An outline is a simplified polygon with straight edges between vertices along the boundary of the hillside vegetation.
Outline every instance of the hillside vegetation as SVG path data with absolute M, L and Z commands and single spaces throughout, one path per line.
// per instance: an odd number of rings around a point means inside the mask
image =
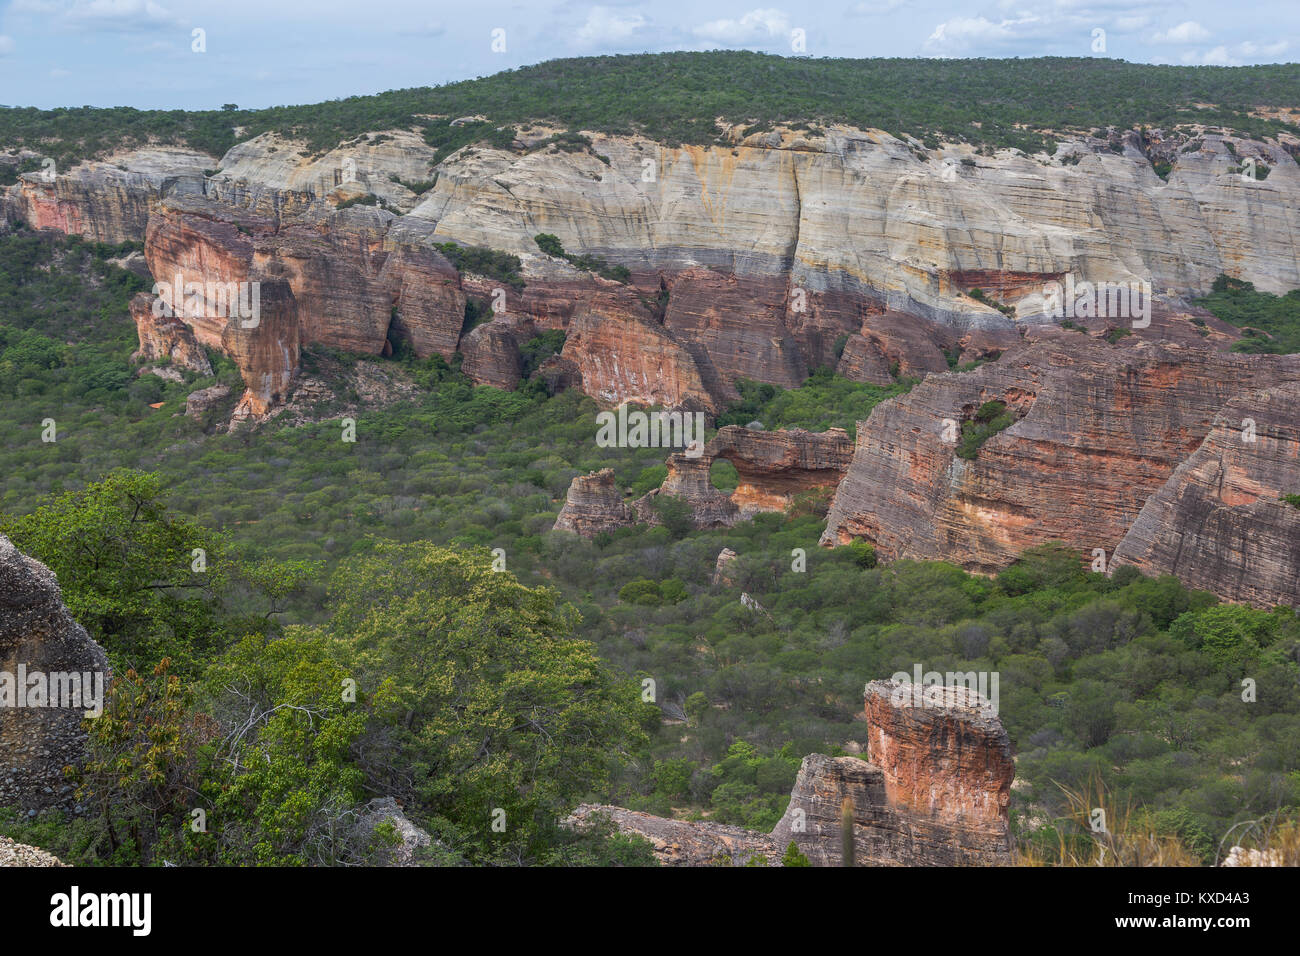
M 1101 58 L 961 59 L 800 59 L 745 52 L 683 52 L 563 59 L 437 87 L 421 87 L 305 105 L 251 110 L 158 111 L 124 108 L 0 109 L 0 147 L 28 147 L 66 163 L 149 141 L 191 146 L 218 156 L 237 142 L 271 130 L 300 138 L 317 153 L 366 132 L 397 128 L 424 128 L 431 144 L 448 149 L 479 137 L 509 144 L 499 128 L 543 120 L 566 128 L 618 133 L 638 132 L 668 144 L 713 142 L 718 134 L 714 117 L 760 130 L 776 123 L 821 125 L 840 122 L 914 136 L 935 146 L 939 138 L 1032 151 L 1045 147 L 1053 133 L 1148 126 L 1168 129 L 1195 122 L 1257 137 L 1298 130 L 1293 126 L 1248 115 L 1258 106 L 1292 106 L 1300 101 L 1300 72 L 1292 65 L 1193 67 L 1142 65 Z M 489 118 L 482 127 L 448 127 L 448 119 L 479 113 Z
M 999 672 L 1001 717 L 1019 754 L 1012 817 L 1022 845 L 1049 855 L 1074 812 L 1069 795 L 1097 784 L 1205 863 L 1234 824 L 1300 808 L 1300 619 L 1293 610 L 1238 607 L 1123 567 L 1112 578 L 1086 572 L 1077 553 L 1049 544 L 990 579 L 938 561 L 878 564 L 870 547 L 817 548 L 827 502 L 814 496 L 728 530 L 696 531 L 678 520 L 583 539 L 550 530 L 572 476 L 608 465 L 621 488 L 641 494 L 663 478 L 663 449 L 599 449 L 591 398 L 526 386 L 512 393 L 474 385 L 441 360 L 390 359 L 384 367 L 420 386 L 412 401 L 356 415 L 356 443 L 341 442 L 339 421 L 213 435 L 183 414 L 186 393 L 212 380 L 131 375 L 134 332 L 125 305 L 140 281 L 109 262 L 123 249 L 26 232 L 0 240 L 0 530 L 59 574 L 65 599 L 126 677 L 81 784 L 105 812 L 99 819 L 21 818 L 0 807 L 0 830 L 77 862 L 354 863 L 367 849 L 332 840 L 344 809 L 373 794 L 395 794 L 453 860 L 496 863 L 646 862 L 644 848 L 612 840 L 573 843 L 554 823 L 583 798 L 767 829 L 780 817 L 804 754 L 857 752 L 867 739 L 859 713 L 863 683 L 921 664 L 925 669 Z M 901 389 L 848 384 L 824 372 L 793 392 L 747 384 L 730 416 L 775 425 L 843 426 Z M 710 585 L 721 548 L 736 550 L 732 588 Z M 254 683 L 259 724 L 235 739 L 249 710 L 235 677 Z M 210 811 L 211 833 L 193 836 L 181 825 L 198 801 Z M 176 745 L 154 753 L 140 727 L 158 718 Z M 537 733 L 519 716 L 525 703 L 553 716 Z M 194 546 L 209 554 L 206 578 L 185 571 Z M 120 773 L 112 762 L 123 739 L 140 761 Z M 337 689 L 344 678 L 359 680 L 356 704 L 343 707 Z M 512 825 L 505 835 L 490 829 L 491 808 L 505 808 Z M 149 787 L 151 760 L 169 772 L 170 790 Z M 147 587 L 179 570 L 184 590 Z M 58 441 L 41 442 L 43 419 L 56 419 Z M 217 377 L 235 382 L 229 361 L 217 361 Z M 654 707 L 642 700 L 643 681 L 654 681 Z M 743 590 L 765 610 L 742 606 Z

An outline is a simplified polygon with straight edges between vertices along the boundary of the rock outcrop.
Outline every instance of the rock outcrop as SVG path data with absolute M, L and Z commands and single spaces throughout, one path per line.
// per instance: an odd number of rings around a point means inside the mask
M 1300 495 L 1300 384 L 1289 384 L 1237 396 L 1223 408 L 1203 442 L 1146 503 L 1115 551 L 1110 568 L 1132 564 L 1148 575 L 1173 574 L 1189 588 L 1206 590 L 1228 600 L 1264 607 L 1282 604 L 1300 608 L 1300 509 L 1283 500 L 1283 495 Z
M 632 524 L 635 519 L 632 511 L 624 502 L 615 482 L 614 469 L 607 468 L 597 472 L 573 478 L 567 494 L 566 502 L 557 517 L 554 528 L 587 537 L 593 537 L 603 531 L 609 531 Z
M 222 334 L 222 346 L 239 368 L 247 389 L 233 412 L 235 420 L 261 420 L 287 399 L 291 383 L 299 368 L 300 332 L 296 301 L 288 283 L 282 280 L 260 281 L 260 314 L 256 320 L 235 318 L 227 323 Z
M 1064 541 L 1089 556 L 1096 547 L 1112 553 L 1149 499 L 1199 445 L 1222 407 L 1243 390 L 1300 380 L 1300 356 L 1250 356 L 1140 340 L 1115 346 L 1076 332 L 1053 330 L 1007 352 L 1000 360 L 965 373 L 932 375 L 906 395 L 879 404 L 859 427 L 853 461 L 832 502 L 823 544 L 835 545 L 861 536 L 873 543 L 884 558 L 947 559 L 974 571 L 993 572 L 1007 565 L 1026 548 L 1050 541 Z M 984 402 L 1003 402 L 1015 423 L 988 438 L 970 459 L 957 456 L 963 423 L 970 423 Z
M 655 504 L 660 495 L 681 498 L 689 504 L 696 528 L 728 527 L 759 512 L 784 511 L 801 494 L 820 489 L 828 493 L 841 482 L 853 458 L 853 444 L 844 429 L 833 428 L 817 433 L 799 429 L 766 431 L 731 425 L 722 427 L 699 455 L 676 452 L 667 459 L 668 474 L 661 486 L 632 504 L 639 520 L 652 523 L 657 520 Z M 712 465 L 719 460 L 729 461 L 738 471 L 738 485 L 729 495 L 713 486 L 711 476 Z
M 368 851 L 367 863 L 388 866 L 406 867 L 418 865 L 417 856 L 419 851 L 432 845 L 431 835 L 411 821 L 393 797 L 372 799 L 362 807 L 354 836 L 358 843 Z
M 175 368 L 191 370 L 208 377 L 213 371 L 207 355 L 199 344 L 192 329 L 184 322 L 156 307 L 160 301 L 157 296 L 143 292 L 135 295 L 130 304 L 130 311 L 137 328 L 139 347 L 132 359 L 145 363 L 164 362 Z
M 37 848 L 18 843 L 7 836 L 0 835 L 0 867 L 63 867 L 68 866 L 53 855 Z
M 412 131 L 373 132 L 319 155 L 270 133 L 237 145 L 219 160 L 179 150 L 143 149 L 50 175 L 26 174 L 0 201 L 5 217 L 109 241 L 144 237 L 154 278 L 212 282 L 284 277 L 298 300 L 301 341 L 378 355 L 405 341 L 421 356 L 473 349 L 472 373 L 500 385 L 508 376 L 509 340 L 490 331 L 466 343 L 461 334 L 467 297 L 486 302 L 503 292 L 508 313 L 542 328 L 568 331 L 560 387 L 579 387 L 608 406 L 625 401 L 718 411 L 734 399 L 740 378 L 794 387 L 814 368 L 836 364 L 850 378 L 882 384 L 944 371 L 952 362 L 993 356 L 1013 345 L 1019 329 L 1061 321 L 1046 313 L 1043 285 L 1069 275 L 1109 283 L 1149 282 L 1156 299 L 1147 337 L 1222 348 L 1237 335 L 1186 305 L 1224 271 L 1272 292 L 1300 286 L 1300 168 L 1282 146 L 1211 133 L 1168 137 L 1168 180 L 1157 177 L 1136 135 L 1066 141 L 1052 157 L 1008 150 L 975 157 L 963 146 L 926 151 L 882 132 L 837 126 L 817 134 L 782 129 L 708 147 L 668 147 L 636 137 L 594 135 L 591 152 L 467 147 L 430 168 L 435 152 Z M 522 261 L 524 288 L 489 277 L 458 273 L 436 247 L 449 242 L 513 253 Z M 570 253 L 600 256 L 631 271 L 626 282 L 612 281 L 540 252 L 534 236 L 553 232 Z M 1247 179 L 1233 172 L 1247 155 L 1271 167 L 1267 180 Z M 200 343 L 218 347 L 223 328 L 193 321 Z M 1126 331 L 1090 316 L 1080 323 L 1095 331 Z M 402 183 L 426 182 L 437 181 L 418 196 Z
M 671 820 L 615 807 L 591 805 L 578 806 L 566 824 L 580 827 L 604 816 L 621 832 L 647 838 L 662 865 L 779 864 L 791 841 L 816 866 L 842 865 L 842 806 L 851 800 L 856 864 L 884 866 L 1004 865 L 1012 862 L 1007 808 L 1015 766 L 1007 734 L 986 699 L 960 688 L 916 696 L 910 686 L 881 680 L 867 685 L 864 703 L 869 732 L 869 759 L 811 754 L 803 760 L 785 813 L 770 835 L 710 822 Z
M 78 765 L 83 758 L 86 738 L 82 717 L 103 707 L 111 674 L 105 652 L 72 617 L 62 602 L 57 577 L 44 565 L 20 553 L 6 536 L 0 534 L 0 805 L 32 809 L 55 807 L 74 809 L 73 789 L 63 774 L 64 767 Z

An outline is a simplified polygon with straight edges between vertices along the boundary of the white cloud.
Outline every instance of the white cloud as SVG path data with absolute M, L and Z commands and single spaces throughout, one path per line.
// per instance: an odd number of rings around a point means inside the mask
M 1204 41 L 1210 37 L 1212 33 L 1195 21 L 1185 21 L 1166 31 L 1158 32 L 1151 38 L 1154 43 L 1167 43 L 1184 44 Z
M 1240 66 L 1249 61 L 1277 57 L 1289 48 L 1289 42 L 1284 39 L 1266 44 L 1260 44 L 1250 41 L 1244 41 L 1231 46 L 1221 45 L 1205 51 L 1188 50 L 1182 54 L 1181 62 L 1190 65 Z
M 0 35 L 0 57 L 12 53 L 16 47 L 13 39 L 10 36 Z
M 738 19 L 720 19 L 696 26 L 692 31 L 696 37 L 723 45 L 732 46 L 764 42 L 779 37 L 788 36 L 790 29 L 790 20 L 784 12 L 774 9 L 756 9 L 746 13 Z
M 1004 46 L 1024 39 L 1037 33 L 1044 23 L 1040 17 L 1029 15 L 1015 19 L 1005 19 L 995 23 L 983 17 L 958 17 L 939 24 L 925 42 L 926 51 L 942 55 L 963 53 L 976 46 Z
M 598 45 L 619 46 L 625 45 L 643 31 L 651 23 L 646 17 L 639 13 L 619 14 L 604 7 L 597 6 L 592 8 L 584 25 L 577 32 L 575 39 L 584 46 L 594 46 Z
M 848 11 L 851 16 L 879 16 L 896 10 L 906 5 L 909 0 L 868 0 L 868 2 L 860 2 L 853 5 Z

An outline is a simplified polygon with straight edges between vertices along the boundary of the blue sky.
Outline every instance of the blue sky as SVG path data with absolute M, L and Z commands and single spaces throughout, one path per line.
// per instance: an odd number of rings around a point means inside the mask
M 739 48 L 818 57 L 1098 55 L 1152 63 L 1236 65 L 1300 60 L 1300 5 L 1295 0 L 1156 2 L 1144 0 L 995 0 L 958 3 L 947 0 L 740 0 L 609 0 L 605 3 L 479 0 L 448 3 L 411 0 L 227 0 L 217 3 L 188 0 L 5 0 L 0 3 L 0 104 L 29 106 L 114 105 L 160 108 L 214 108 L 229 102 L 248 107 L 315 102 L 331 98 L 464 79 L 564 56 L 652 51 Z

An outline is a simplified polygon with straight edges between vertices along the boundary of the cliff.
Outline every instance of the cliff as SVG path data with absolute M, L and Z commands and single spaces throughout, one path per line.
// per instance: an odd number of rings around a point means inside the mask
M 130 312 L 136 325 L 139 347 L 131 358 L 145 363 L 164 362 L 174 367 L 191 370 L 205 376 L 211 375 L 213 370 L 207 356 L 195 337 L 193 330 L 179 318 L 165 314 L 158 304 L 158 297 L 148 293 L 138 293 L 131 299 Z
M 145 237 L 154 278 L 218 281 L 284 277 L 299 304 L 301 340 L 376 355 L 404 341 L 420 356 L 475 350 L 471 372 L 500 385 L 513 364 L 510 339 L 488 333 L 461 341 L 466 298 L 488 302 L 500 288 L 508 313 L 543 329 L 567 329 L 565 383 L 612 405 L 627 401 L 719 410 L 732 400 L 740 377 L 794 387 L 814 368 L 835 363 L 849 377 L 881 384 L 946 371 L 949 359 L 989 358 L 1014 345 L 1020 329 L 1060 321 L 1045 313 L 1044 284 L 1070 274 L 1105 282 L 1149 281 L 1156 294 L 1152 325 L 1140 337 L 1225 347 L 1236 335 L 1185 306 L 1223 271 L 1275 292 L 1300 286 L 1300 168 L 1280 145 L 1208 133 L 1178 141 L 1167 180 L 1157 177 L 1135 138 L 1069 140 L 1052 157 L 1001 150 L 987 157 L 953 145 L 927 151 L 878 131 L 835 126 L 820 133 L 777 130 L 710 147 L 670 147 L 637 137 L 593 135 L 591 151 L 467 146 L 431 169 L 433 149 L 407 130 L 371 133 L 319 155 L 270 133 L 238 145 L 218 161 L 182 150 L 144 149 L 59 172 L 48 183 L 33 173 L 6 191 L 4 206 L 36 225 L 108 240 Z M 447 241 L 513 253 L 522 261 L 522 290 L 487 276 L 460 275 L 435 247 Z M 599 256 L 631 270 L 628 282 L 611 281 L 540 252 L 533 237 L 552 232 L 570 253 Z M 1272 169 L 1265 181 L 1234 174 L 1243 157 L 1254 157 Z M 217 346 L 222 329 L 197 323 L 199 341 Z M 398 181 L 427 180 L 436 171 L 436 183 L 418 196 Z M 377 205 L 339 208 L 344 199 L 370 196 Z
M 0 535 L 0 700 L 5 701 L 0 708 L 0 805 L 32 809 L 51 807 L 74 809 L 73 789 L 62 772 L 65 766 L 78 764 L 84 756 L 86 733 L 82 725 L 84 713 L 92 710 L 96 683 L 105 696 L 111 675 L 105 652 L 70 615 L 62 602 L 58 581 L 46 566 L 20 553 L 6 536 Z M 57 686 L 57 675 L 78 675 L 82 692 L 73 700 L 58 700 L 56 694 L 37 698 L 34 689 L 42 682 L 51 688 Z
M 993 572 L 1010 563 L 1023 549 L 1049 541 L 1064 541 L 1089 556 L 1093 548 L 1115 549 L 1149 498 L 1200 445 L 1223 406 L 1242 391 L 1300 379 L 1300 356 L 1247 356 L 1178 345 L 1122 340 L 1116 347 L 1077 332 L 1052 329 L 1009 351 L 998 361 L 965 373 L 931 376 L 906 395 L 879 404 L 859 427 L 853 462 L 835 493 L 822 543 L 833 546 L 860 536 L 872 542 L 884 558 L 946 559 L 974 571 Z M 990 437 L 968 458 L 958 456 L 961 426 L 971 425 L 981 405 L 993 401 L 1004 403 L 1014 423 Z
M 660 862 L 666 865 L 745 865 L 755 858 L 776 866 L 792 841 L 814 866 L 837 866 L 842 862 L 841 813 L 844 799 L 852 800 L 855 857 L 859 866 L 1003 865 L 1012 862 L 1007 809 L 1015 765 L 1006 733 L 986 700 L 963 690 L 948 690 L 936 697 L 914 698 L 908 686 L 878 680 L 867 685 L 863 707 L 870 734 L 869 760 L 811 754 L 803 760 L 786 811 L 770 835 L 710 822 L 672 820 L 610 806 L 582 805 L 567 820 L 569 826 L 583 826 L 599 815 L 610 819 L 619 831 L 649 839 Z
M 297 303 L 287 282 L 279 279 L 260 282 L 260 315 L 255 319 L 232 318 L 222 332 L 222 346 L 239 368 L 247 389 L 233 413 L 233 420 L 261 420 L 288 398 L 291 384 L 297 373 L 300 357 L 300 328 Z
M 1148 575 L 1173 574 L 1190 588 L 1207 590 L 1226 599 L 1266 607 L 1282 604 L 1300 608 L 1300 510 L 1281 499 L 1283 495 L 1300 495 L 1300 384 L 1290 384 L 1239 395 L 1224 407 L 1204 441 L 1147 502 L 1117 548 L 1110 566 L 1133 565 Z

